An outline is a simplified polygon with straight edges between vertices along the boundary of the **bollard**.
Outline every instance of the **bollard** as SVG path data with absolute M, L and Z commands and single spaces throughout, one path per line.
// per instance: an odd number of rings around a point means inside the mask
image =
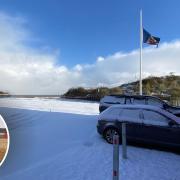
M 122 157 L 123 159 L 127 159 L 127 149 L 126 136 L 126 123 L 122 123 Z
M 113 138 L 113 180 L 119 180 L 119 137 L 118 135 L 114 135 Z

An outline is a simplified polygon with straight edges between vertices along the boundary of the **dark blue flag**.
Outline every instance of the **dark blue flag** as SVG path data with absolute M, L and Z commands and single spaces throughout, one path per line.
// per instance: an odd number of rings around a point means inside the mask
M 160 41 L 160 38 L 158 37 L 153 36 L 143 28 L 143 42 L 151 45 L 157 45 L 157 47 Z

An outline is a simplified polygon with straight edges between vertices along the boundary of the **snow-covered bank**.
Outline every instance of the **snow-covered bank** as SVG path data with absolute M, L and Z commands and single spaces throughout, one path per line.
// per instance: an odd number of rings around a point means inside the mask
M 25 109 L 38 110 L 44 111 L 63 112 L 79 114 L 97 115 L 99 112 L 98 107 L 99 109 L 99 104 L 96 102 L 92 102 L 73 100 L 68 100 L 56 98 L 49 99 L 45 98 L 0 98 L 0 107 L 8 107 Z
M 10 150 L 7 158 L 4 164 L 0 169 L 0 179 L 5 180 L 10 180 L 14 179 L 21 180 L 82 180 L 107 180 L 112 179 L 112 146 L 108 144 L 98 135 L 96 131 L 97 115 L 98 109 L 94 110 L 91 115 L 89 109 L 86 108 L 92 106 L 92 109 L 94 109 L 94 103 L 84 103 L 84 105 L 78 104 L 73 104 L 76 106 L 68 106 L 73 103 L 66 101 L 58 101 L 59 105 L 62 109 L 57 112 L 30 110 L 10 108 L 0 107 L 0 112 L 5 119 L 10 130 L 11 140 Z M 120 157 L 120 175 L 122 180 L 180 180 L 180 156 L 172 153 L 171 153 L 134 147 L 128 146 L 128 160 L 122 160 Z M 34 109 L 42 106 L 42 100 L 31 101 L 32 108 L 35 101 Z M 27 99 L 15 100 L 14 98 L 13 102 L 18 101 L 25 104 L 27 103 Z M 67 103 L 65 112 L 62 113 L 64 104 Z M 81 114 L 74 113 L 79 111 L 80 108 Z M 56 106 L 52 102 L 52 107 Z

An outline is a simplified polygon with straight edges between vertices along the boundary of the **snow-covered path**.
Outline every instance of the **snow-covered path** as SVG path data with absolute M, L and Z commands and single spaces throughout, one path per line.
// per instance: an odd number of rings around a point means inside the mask
M 18 109 L 14 108 L 0 107 L 0 113 L 5 119 L 10 130 L 11 141 L 10 150 L 7 158 L 0 170 L 0 179 L 5 180 L 10 180 L 14 179 L 21 180 L 74 180 L 107 180 L 112 179 L 112 146 L 108 144 L 97 134 L 96 129 L 98 105 L 94 103 L 87 103 L 77 102 L 75 107 L 74 102 L 68 101 L 66 107 L 64 102 L 58 101 L 60 107 L 57 106 L 59 112 L 50 112 L 44 108 L 43 111 L 39 111 L 38 103 L 40 108 L 45 100 L 30 100 L 32 111 L 29 105 L 21 106 L 28 103 L 22 99 L 17 101 Z M 120 157 L 120 175 L 122 180 L 180 180 L 180 156 L 172 153 L 133 147 L 128 146 L 128 160 L 122 160 Z M 91 107 L 92 115 L 87 108 L 87 107 Z M 53 100 L 51 100 L 51 107 L 54 107 Z M 15 103 L 16 99 L 13 99 L 13 103 Z M 54 100 L 54 105 L 58 103 Z M 65 112 L 62 111 L 66 108 Z

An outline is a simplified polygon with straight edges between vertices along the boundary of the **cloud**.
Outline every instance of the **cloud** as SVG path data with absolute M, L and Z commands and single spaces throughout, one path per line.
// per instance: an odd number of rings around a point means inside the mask
M 0 12 L 0 32 L 1 36 L 0 47 L 0 90 L 6 90 L 13 94 L 61 94 L 71 87 L 84 86 L 84 87 L 107 86 L 114 86 L 137 79 L 139 75 L 139 49 L 128 52 L 117 52 L 106 57 L 100 56 L 95 60 L 94 64 L 77 64 L 76 66 L 69 68 L 63 65 L 59 65 L 60 59 L 59 54 L 59 50 L 53 50 L 49 47 L 41 47 L 37 48 L 29 46 L 29 42 L 33 42 L 37 40 L 27 28 L 28 21 L 21 17 L 16 17 Z M 143 73 L 144 77 L 151 75 L 165 75 L 172 71 L 176 74 L 180 74 L 180 40 L 167 43 L 162 43 L 159 48 L 151 47 L 144 48 L 143 53 Z
M 97 58 L 97 62 L 99 62 L 104 61 L 104 57 L 100 56 Z

